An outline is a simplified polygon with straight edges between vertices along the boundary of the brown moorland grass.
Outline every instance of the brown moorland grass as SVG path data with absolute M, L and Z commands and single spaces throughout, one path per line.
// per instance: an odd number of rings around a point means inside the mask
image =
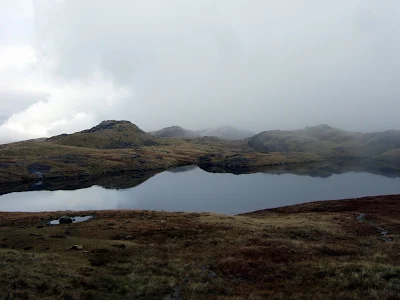
M 400 227 L 400 195 L 345 200 L 317 202 L 250 213 L 237 216 L 231 216 L 208 213 L 194 213 L 151 211 L 103 211 L 67 212 L 73 215 L 92 214 L 96 219 L 87 222 L 52 226 L 41 226 L 48 220 L 58 218 L 66 212 L 20 213 L 0 213 L 0 299 L 399 299 L 400 291 L 399 241 Z M 391 242 L 385 242 L 374 224 L 389 231 Z M 64 251 L 74 244 L 83 245 L 83 250 Z M 366 214 L 364 221 L 356 220 L 360 213 Z

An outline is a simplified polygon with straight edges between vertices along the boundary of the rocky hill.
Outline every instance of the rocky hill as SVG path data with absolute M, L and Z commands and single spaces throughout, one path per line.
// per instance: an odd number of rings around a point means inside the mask
M 184 129 L 184 128 L 177 126 L 170 126 L 172 127 L 167 127 L 157 131 L 150 132 L 150 134 L 151 134 L 157 137 L 170 138 L 170 137 L 189 138 L 194 138 L 200 136 L 193 131 Z
M 249 140 L 249 145 L 255 149 L 262 152 L 307 152 L 327 156 L 352 157 L 375 157 L 387 152 L 400 148 L 400 131 L 393 130 L 381 132 L 367 133 L 348 132 L 325 125 L 316 125 L 318 126 L 308 127 L 299 130 L 287 131 L 275 130 L 262 132 L 256 135 Z
M 63 134 L 49 138 L 45 141 L 57 144 L 81 147 L 103 149 L 121 149 L 155 145 L 159 144 L 157 138 L 145 132 L 135 125 L 128 121 L 122 121 L 108 120 L 102 122 L 93 128 L 72 134 Z

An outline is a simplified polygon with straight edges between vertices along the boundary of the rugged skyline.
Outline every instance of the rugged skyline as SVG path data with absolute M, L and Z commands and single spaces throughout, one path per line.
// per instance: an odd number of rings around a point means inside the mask
M 400 93 L 397 84 L 400 73 L 400 63 L 397 57 L 400 49 L 400 3 L 394 0 L 384 1 L 370 1 L 343 0 L 327 3 L 314 0 L 295 1 L 239 0 L 211 0 L 93 1 L 1 0 L 0 5 L 0 23 L 3 29 L 0 33 L 0 143 L 5 142 L 73 132 L 92 127 L 104 119 L 128 119 L 147 132 L 176 124 L 191 130 L 229 125 L 257 132 L 272 129 L 294 129 L 322 123 L 352 131 L 375 131 L 389 129 L 400 129 L 400 122 L 397 116 Z

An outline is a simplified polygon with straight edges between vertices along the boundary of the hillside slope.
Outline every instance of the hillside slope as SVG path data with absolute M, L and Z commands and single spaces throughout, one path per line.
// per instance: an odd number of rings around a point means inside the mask
M 57 144 L 82 147 L 101 149 L 117 149 L 132 148 L 136 147 L 157 145 L 159 143 L 155 137 L 145 132 L 135 125 L 128 121 L 121 121 L 110 120 L 102 122 L 93 128 L 72 134 L 64 134 L 52 137 L 46 140 L 47 141 Z
M 380 160 L 390 162 L 400 163 L 400 148 L 398 148 L 393 150 L 385 152 L 376 157 L 377 160 Z
M 400 131 L 391 130 L 382 132 L 366 133 L 348 132 L 325 125 L 319 125 L 311 127 L 307 127 L 304 129 L 289 131 L 283 131 L 277 130 L 260 132 L 249 140 L 249 145 L 260 152 L 307 152 L 326 156 L 343 157 L 375 157 L 385 152 L 400 148 Z

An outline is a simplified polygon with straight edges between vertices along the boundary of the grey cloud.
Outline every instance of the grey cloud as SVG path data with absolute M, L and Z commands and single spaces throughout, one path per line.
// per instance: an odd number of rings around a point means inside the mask
M 22 41 L 29 41 L 32 39 L 33 27 L 32 29 L 33 15 L 33 11 L 32 4 L 30 0 L 2 0 L 0 3 L 0 26 L 2 29 L 6 28 L 6 30 L 0 30 L 0 44 L 11 43 L 15 43 L 19 44 Z
M 67 1 L 34 1 L 36 48 L 39 54 L 39 63 L 50 67 L 46 70 L 62 81 L 84 81 L 94 72 L 103 72 L 116 86 L 130 89 L 131 96 L 117 102 L 114 107 L 98 105 L 90 111 L 94 121 L 113 118 L 128 119 L 148 131 L 171 125 L 180 125 L 189 129 L 195 129 L 228 124 L 257 131 L 279 128 L 295 128 L 321 123 L 352 130 L 379 130 L 400 127 L 396 112 L 399 101 L 398 79 L 400 75 L 400 19 L 400 2 L 393 0 L 383 2 L 372 0 L 365 1 L 343 0 L 330 2 L 313 0 L 251 0 L 205 0 Z
M 38 92 L 16 91 L 0 91 L 0 125 L 14 114 L 27 108 L 32 104 L 42 100 L 44 100 L 49 96 L 45 94 Z

